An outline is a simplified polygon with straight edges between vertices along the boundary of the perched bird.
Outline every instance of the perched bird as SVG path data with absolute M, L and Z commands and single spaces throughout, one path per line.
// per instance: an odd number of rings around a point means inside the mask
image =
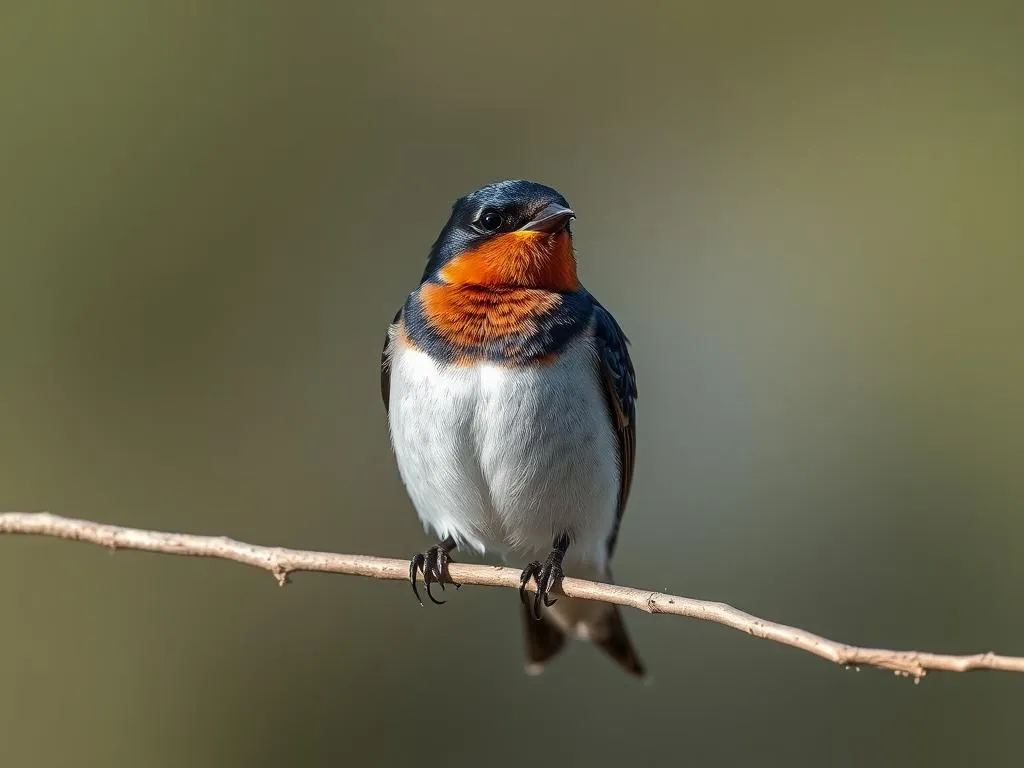
M 549 596 L 565 572 L 575 577 L 611 581 L 610 564 L 634 472 L 636 382 L 624 334 L 614 319 L 578 281 L 570 223 L 575 215 L 564 197 L 552 188 L 520 179 L 490 184 L 458 200 L 433 246 L 419 286 L 408 297 L 390 324 L 381 360 L 381 387 L 399 472 L 424 527 L 434 532 L 440 543 L 411 559 L 410 579 L 418 600 L 417 575 L 421 571 L 429 599 L 438 604 L 430 586 L 451 583 L 446 568 L 456 547 L 531 561 L 522 572 L 520 593 L 526 629 L 527 672 L 538 673 L 570 635 L 591 640 L 628 671 L 641 677 L 645 671 L 630 641 L 618 609 L 606 603 Z M 524 591 L 531 579 L 538 585 L 535 597 Z

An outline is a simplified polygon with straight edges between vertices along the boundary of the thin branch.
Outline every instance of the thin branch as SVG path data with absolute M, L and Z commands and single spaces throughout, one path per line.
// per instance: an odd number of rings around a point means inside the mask
M 638 609 L 645 612 L 677 615 L 717 623 L 762 638 L 798 648 L 846 667 L 873 666 L 919 680 L 930 670 L 961 672 L 976 669 L 1024 672 L 1024 658 L 993 654 L 953 655 L 859 647 L 836 642 L 804 630 L 755 617 L 726 604 L 565 577 L 559 592 L 568 597 L 595 600 Z M 0 533 L 48 536 L 91 543 L 115 549 L 128 549 L 178 555 L 218 558 L 252 566 L 271 572 L 283 586 L 292 572 L 323 572 L 365 576 L 379 579 L 408 580 L 410 561 L 369 556 L 318 552 L 252 545 L 227 538 L 143 530 L 62 517 L 46 513 L 11 513 L 0 514 Z M 519 588 L 520 571 L 508 567 L 451 563 L 449 571 L 452 579 L 463 584 Z

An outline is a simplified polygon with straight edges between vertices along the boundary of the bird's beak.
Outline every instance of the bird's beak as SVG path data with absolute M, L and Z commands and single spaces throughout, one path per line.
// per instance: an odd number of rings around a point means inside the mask
M 536 213 L 532 219 L 520 228 L 521 231 L 537 231 L 551 233 L 559 232 L 565 228 L 569 222 L 575 215 L 573 210 L 556 203 L 550 203 Z

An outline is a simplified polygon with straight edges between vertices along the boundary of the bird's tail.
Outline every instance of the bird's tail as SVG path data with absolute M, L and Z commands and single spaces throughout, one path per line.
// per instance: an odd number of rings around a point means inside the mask
M 541 608 L 541 620 L 535 619 L 532 613 L 532 596 L 528 606 L 523 607 L 526 642 L 527 672 L 531 674 L 541 674 L 546 663 L 563 648 L 567 636 L 573 636 L 593 642 L 630 674 L 640 677 L 645 677 L 645 669 L 630 639 L 617 606 L 602 602 L 562 597 L 557 598 L 555 605 Z M 579 567 L 574 567 L 572 575 L 582 578 L 591 578 L 611 583 L 611 572 L 593 569 L 590 573 L 581 572 Z

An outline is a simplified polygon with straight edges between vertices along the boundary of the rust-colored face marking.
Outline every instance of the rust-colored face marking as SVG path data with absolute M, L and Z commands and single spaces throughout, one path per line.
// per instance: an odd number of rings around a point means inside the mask
M 428 282 L 420 287 L 420 300 L 424 315 L 435 332 L 451 345 L 467 349 L 467 354 L 456 359 L 458 363 L 471 364 L 476 353 L 468 350 L 501 343 L 504 355 L 513 360 L 526 353 L 523 340 L 538 333 L 538 318 L 556 309 L 562 301 L 560 293 L 576 291 L 579 287 L 570 235 L 565 231 L 554 233 L 521 230 L 495 236 L 453 258 L 439 271 L 440 283 Z M 537 364 L 553 362 L 542 358 Z
M 529 288 L 560 292 L 570 292 L 579 289 L 575 260 L 569 234 L 564 230 L 557 233 L 518 230 L 490 238 L 478 246 L 455 257 L 441 270 L 440 276 L 445 282 L 455 285 L 464 284 L 495 288 Z

